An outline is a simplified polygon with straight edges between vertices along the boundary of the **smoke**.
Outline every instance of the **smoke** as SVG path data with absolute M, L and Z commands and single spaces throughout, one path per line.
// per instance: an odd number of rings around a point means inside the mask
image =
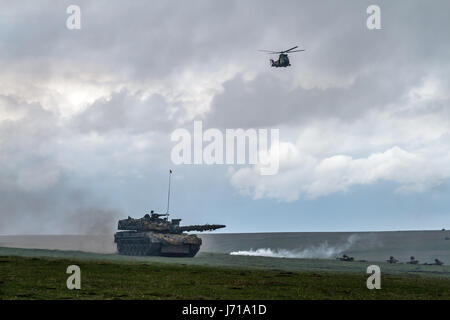
M 41 190 L 26 191 L 15 188 L 6 188 L 4 181 L 0 179 L 0 222 L 0 234 L 92 234 L 110 234 L 116 230 L 117 219 L 126 215 L 113 208 L 115 207 L 111 202 L 101 203 L 99 199 L 89 193 L 87 189 L 78 189 L 71 187 L 67 177 L 61 177 L 55 185 Z
M 312 246 L 301 250 L 294 250 L 278 249 L 262 248 L 254 250 L 252 248 L 248 251 L 235 251 L 230 253 L 230 255 L 257 256 L 280 258 L 289 258 L 312 259 L 325 259 L 334 257 L 350 249 L 354 244 L 360 240 L 360 236 L 355 234 L 349 236 L 345 243 L 340 244 L 335 246 L 330 246 L 327 241 L 324 242 L 316 246 Z
M 120 213 L 116 211 L 103 209 L 90 208 L 88 209 L 80 209 L 75 212 L 67 219 L 68 223 L 66 228 L 64 228 L 65 233 L 69 233 L 83 235 L 110 235 L 116 231 L 117 221 L 121 215 Z

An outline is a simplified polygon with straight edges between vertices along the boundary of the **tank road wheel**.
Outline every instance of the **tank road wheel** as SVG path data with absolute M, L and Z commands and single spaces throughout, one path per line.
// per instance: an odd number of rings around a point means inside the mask
M 148 245 L 146 244 L 142 244 L 141 250 L 141 254 L 142 256 L 146 256 L 148 252 Z
M 127 246 L 125 254 L 127 255 L 131 255 L 132 247 L 132 245 L 131 244 L 127 244 Z
M 147 251 L 146 246 L 146 244 L 141 244 L 141 248 L 140 253 L 141 256 L 145 256 Z
M 117 245 L 117 249 L 119 254 L 121 255 L 125 255 L 126 253 L 126 244 L 122 243 L 121 243 Z
M 136 250 L 135 254 L 136 256 L 140 256 L 141 254 L 141 245 L 139 244 L 136 245 Z

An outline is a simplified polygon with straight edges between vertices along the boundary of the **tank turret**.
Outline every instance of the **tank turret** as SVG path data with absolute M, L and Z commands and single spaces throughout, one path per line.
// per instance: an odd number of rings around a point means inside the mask
M 132 230 L 140 232 L 145 232 L 149 231 L 161 233 L 165 233 L 178 234 L 189 231 L 201 231 L 199 232 L 216 230 L 225 227 L 225 225 L 219 225 L 213 224 L 180 226 L 181 219 L 176 219 L 168 220 L 168 214 L 157 214 L 152 211 L 151 215 L 147 214 L 142 218 L 136 219 L 129 217 L 127 219 L 119 220 L 118 225 L 118 230 L 126 230 L 130 231 Z M 162 219 L 163 216 L 167 217 Z

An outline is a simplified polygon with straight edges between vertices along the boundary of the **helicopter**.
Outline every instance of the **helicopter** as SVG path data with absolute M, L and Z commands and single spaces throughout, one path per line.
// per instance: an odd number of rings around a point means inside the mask
M 279 57 L 277 61 L 275 61 L 272 59 L 270 59 L 271 65 L 271 67 L 275 67 L 277 68 L 282 67 L 286 67 L 291 66 L 288 56 L 288 53 L 291 53 L 305 51 L 304 49 L 298 50 L 293 50 L 298 48 L 298 46 L 293 47 L 287 50 L 277 52 L 273 51 L 265 50 L 258 50 L 262 52 L 266 52 L 269 54 L 279 54 Z

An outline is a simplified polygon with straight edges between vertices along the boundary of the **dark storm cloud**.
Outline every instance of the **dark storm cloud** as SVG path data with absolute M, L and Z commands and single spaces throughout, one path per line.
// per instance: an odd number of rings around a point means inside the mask
M 316 88 L 307 89 L 301 88 L 291 89 L 288 83 L 270 75 L 261 75 L 250 81 L 245 81 L 239 75 L 224 84 L 224 92 L 215 96 L 211 109 L 205 119 L 208 125 L 229 128 L 234 126 L 246 128 L 251 127 L 268 127 L 285 124 L 298 125 L 313 120 L 333 118 L 338 118 L 351 121 L 357 119 L 362 115 L 371 110 L 388 108 L 390 103 L 396 103 L 406 94 L 408 89 L 417 82 L 417 78 L 393 78 L 388 74 L 374 73 L 358 76 L 351 85 L 342 87 L 324 89 Z
M 38 1 L 34 7 L 17 1 L 8 5 L 8 11 L 3 10 L 3 24 L 7 29 L 1 42 L 2 56 L 14 60 L 32 58 L 64 58 L 73 61 L 94 61 L 100 65 L 106 64 L 118 71 L 129 72 L 138 77 L 157 77 L 194 64 L 212 65 L 241 59 L 241 63 L 254 65 L 253 60 L 267 58 L 255 51 L 266 45 L 273 50 L 294 44 L 304 45 L 308 51 L 303 59 L 324 69 L 347 73 L 359 69 L 368 62 L 383 62 L 388 56 L 401 56 L 404 63 L 422 59 L 441 57 L 448 53 L 446 8 L 450 6 L 447 1 L 435 1 L 428 3 L 421 1 L 396 2 L 388 1 L 377 1 L 382 9 L 382 31 L 370 32 L 366 27 L 366 7 L 373 3 L 369 1 L 283 1 L 279 3 L 255 1 L 216 1 L 196 0 L 187 2 L 167 1 L 113 1 L 76 1 L 82 10 L 82 30 L 70 31 L 65 28 L 66 9 L 74 1 Z
M 251 26 L 251 22 L 244 18 L 251 12 L 251 7 L 241 6 L 235 1 L 210 2 L 206 1 L 181 2 L 177 1 L 135 1 L 131 2 L 119 1 L 112 3 L 108 1 L 77 1 L 82 11 L 82 30 L 73 32 L 66 29 L 65 24 L 67 16 L 65 10 L 74 1 L 39 1 L 39 6 L 25 6 L 18 3 L 13 4 L 7 17 L 8 33 L 0 45 L 4 57 L 13 60 L 24 59 L 64 59 L 85 64 L 87 59 L 98 64 L 98 68 L 105 66 L 113 68 L 115 72 L 127 74 L 137 78 L 160 77 L 193 64 L 219 63 L 224 56 L 236 57 L 238 53 L 230 44 L 237 47 L 249 46 L 248 38 L 259 39 L 265 35 Z
M 161 95 L 155 94 L 149 97 L 144 98 L 137 94 L 133 94 L 123 90 L 113 94 L 109 100 L 103 98 L 96 101 L 73 119 L 72 124 L 79 130 L 84 133 L 95 132 L 102 134 L 107 134 L 114 131 L 123 131 L 132 134 L 142 133 L 152 131 L 170 132 L 176 124 L 175 120 L 181 117 L 179 108 L 174 107 L 167 103 Z
M 251 60 L 266 58 L 255 51 L 263 46 L 274 46 L 273 49 L 300 42 L 323 49 L 325 67 L 329 68 L 333 61 L 328 54 L 331 49 L 340 61 L 339 66 L 352 65 L 357 61 L 346 54 L 342 46 L 354 44 L 360 37 L 343 37 L 348 31 L 365 27 L 365 6 L 358 2 L 342 4 L 331 1 L 302 1 L 284 1 L 280 3 L 255 1 L 214 1 L 198 0 L 184 2 L 170 1 L 129 1 L 76 1 L 82 11 L 82 30 L 70 31 L 65 28 L 66 9 L 73 1 L 38 1 L 35 6 L 26 6 L 17 1 L 9 5 L 4 24 L 8 31 L 0 44 L 3 56 L 11 60 L 26 59 L 65 59 L 75 62 L 95 61 L 98 67 L 105 65 L 138 78 L 159 77 L 189 66 L 200 65 L 211 67 L 238 60 L 243 64 L 258 65 Z M 327 45 L 318 39 L 339 41 Z M 343 63 L 344 58 L 349 62 Z

